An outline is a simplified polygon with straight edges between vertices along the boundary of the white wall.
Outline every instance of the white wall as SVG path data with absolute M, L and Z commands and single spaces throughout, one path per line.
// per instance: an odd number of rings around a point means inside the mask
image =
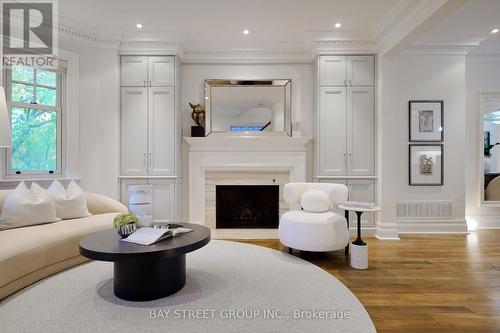
M 79 158 L 79 172 L 82 179 L 81 184 L 86 191 L 95 192 L 118 198 L 118 184 L 117 179 L 118 175 L 119 119 L 119 85 L 118 56 L 116 50 L 100 49 L 61 40 L 59 48 L 79 54 L 79 133 L 80 137 Z
M 379 192 L 383 209 L 380 218 L 380 223 L 392 223 L 396 220 L 396 204 L 401 201 L 422 200 L 426 201 L 439 200 L 453 200 L 453 221 L 448 221 L 446 227 L 441 221 L 429 221 L 424 228 L 419 220 L 409 227 L 417 231 L 439 232 L 464 229 L 465 209 L 465 153 L 463 148 L 465 143 L 465 56 L 445 55 L 398 55 L 400 56 L 378 58 L 382 63 L 379 67 L 382 71 L 381 103 L 379 105 L 381 150 L 378 155 L 381 160 L 381 191 Z M 413 187 L 408 185 L 408 101 L 413 99 L 428 99 L 444 100 L 444 187 Z
M 466 135 L 467 139 L 466 146 L 466 214 L 469 220 L 477 223 L 477 228 L 500 228 L 500 208 L 492 207 L 480 207 L 480 194 L 478 174 L 478 158 L 482 158 L 481 146 L 478 141 L 479 133 L 479 93 L 484 92 L 500 92 L 500 59 L 484 61 L 478 61 L 478 59 L 468 59 L 466 66 L 466 87 L 467 91 L 466 100 Z

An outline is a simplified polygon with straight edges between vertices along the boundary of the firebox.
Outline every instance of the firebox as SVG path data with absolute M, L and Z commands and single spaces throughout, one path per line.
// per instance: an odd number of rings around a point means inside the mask
M 277 228 L 279 223 L 279 185 L 216 185 L 216 228 L 236 228 L 240 229 L 249 228 Z

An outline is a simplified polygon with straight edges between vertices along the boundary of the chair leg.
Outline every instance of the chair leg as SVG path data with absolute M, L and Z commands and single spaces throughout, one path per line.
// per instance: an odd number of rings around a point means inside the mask
M 349 255 L 349 246 L 348 244 L 345 248 L 345 254 L 346 256 Z
M 293 249 L 289 247 L 288 250 L 289 254 L 293 254 Z

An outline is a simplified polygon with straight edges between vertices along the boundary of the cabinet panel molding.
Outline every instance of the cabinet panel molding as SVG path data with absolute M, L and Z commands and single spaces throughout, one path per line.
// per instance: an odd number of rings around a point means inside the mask
M 327 85 L 346 86 L 347 75 L 346 70 L 346 56 L 320 56 L 320 71 L 319 69 L 320 76 L 320 85 Z
M 352 176 L 359 176 L 374 175 L 375 144 L 374 121 L 375 123 L 374 112 L 374 91 L 373 87 L 351 87 L 347 89 L 347 140 L 347 175 Z
M 172 176 L 175 172 L 175 162 L 176 156 L 175 152 L 176 138 L 176 132 L 174 92 L 174 87 L 150 87 L 148 97 L 148 175 L 155 176 Z
M 370 86 L 374 85 L 374 56 L 351 56 L 347 57 L 347 76 L 346 80 L 348 81 L 348 86 Z
M 152 57 L 151 55 L 148 59 L 148 78 L 149 86 L 153 87 L 166 86 L 174 86 L 175 78 L 175 58 L 171 56 L 158 56 Z
M 319 131 L 319 174 L 325 176 L 337 176 L 346 174 L 346 104 L 346 87 L 322 87 L 320 90 L 320 106 L 318 126 Z
M 147 56 L 121 56 L 121 86 L 126 86 L 145 87 L 147 83 Z
M 145 176 L 147 173 L 147 89 L 140 87 L 123 87 L 121 94 L 121 174 L 127 176 Z

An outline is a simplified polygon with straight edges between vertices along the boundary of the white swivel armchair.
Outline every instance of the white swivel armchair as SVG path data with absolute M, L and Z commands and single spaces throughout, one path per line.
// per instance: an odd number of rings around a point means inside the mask
M 291 254 L 293 249 L 316 252 L 322 252 L 333 251 L 343 249 L 348 253 L 349 232 L 344 210 L 339 209 L 338 206 L 348 200 L 348 190 L 346 186 L 341 184 L 313 183 L 289 183 L 284 186 L 284 199 L 290 206 L 290 210 L 282 215 L 279 225 L 279 234 L 280 242 L 289 248 Z

